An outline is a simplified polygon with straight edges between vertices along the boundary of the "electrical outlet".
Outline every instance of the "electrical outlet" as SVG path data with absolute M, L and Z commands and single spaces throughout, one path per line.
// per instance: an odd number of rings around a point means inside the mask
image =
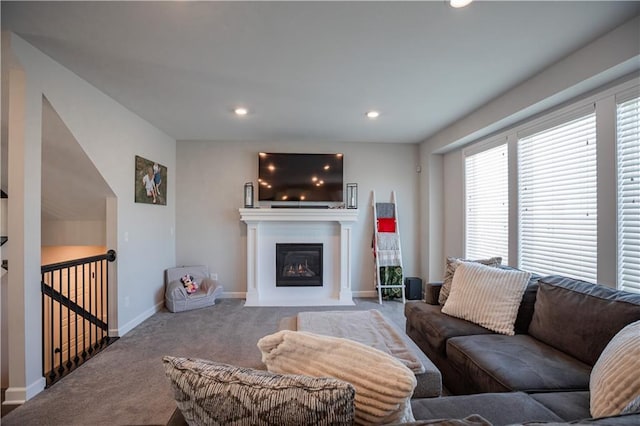
M 124 301 L 125 307 L 129 307 L 130 303 L 130 301 L 129 296 L 125 296 Z
M 210 276 L 211 279 L 214 280 L 218 280 L 218 274 L 216 273 L 211 273 Z

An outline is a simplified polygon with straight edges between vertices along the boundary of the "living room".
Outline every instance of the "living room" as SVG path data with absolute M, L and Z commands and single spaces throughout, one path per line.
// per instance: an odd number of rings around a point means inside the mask
M 137 77 L 120 87 L 120 92 L 100 89 L 100 79 L 107 83 L 109 75 L 94 77 L 82 76 L 91 60 L 68 66 L 65 61 L 84 57 L 82 51 L 56 49 L 55 35 L 41 36 L 26 20 L 30 7 L 3 2 L 3 29 L 14 31 L 9 37 L 3 32 L 3 68 L 12 63 L 13 79 L 4 78 L 9 70 L 3 69 L 3 83 L 10 85 L 11 101 L 3 100 L 3 119 L 11 117 L 7 140 L 25 149 L 8 151 L 9 164 L 24 164 L 24 168 L 9 170 L 9 257 L 13 266 L 7 284 L 21 290 L 8 292 L 3 307 L 11 333 L 3 326 L 3 346 L 11 348 L 8 364 L 3 364 L 3 385 L 15 401 L 31 399 L 42 390 L 40 321 L 25 314 L 40 310 L 41 224 L 41 176 L 37 170 L 44 130 L 41 125 L 44 95 L 115 195 L 104 202 L 104 245 L 119 252 L 114 271 L 115 289 L 111 295 L 110 328 L 115 336 L 123 336 L 163 308 L 164 269 L 189 263 L 207 265 L 225 287 L 224 298 L 245 298 L 247 277 L 246 228 L 237 210 L 243 206 L 243 185 L 250 180 L 257 184 L 258 152 L 342 153 L 344 157 L 344 182 L 358 182 L 358 220 L 353 229 L 351 277 L 354 297 L 375 297 L 371 249 L 372 220 L 370 198 L 373 189 L 379 199 L 397 191 L 405 273 L 431 282 L 442 279 L 446 256 L 465 256 L 464 159 L 473 148 L 503 138 L 515 147 L 515 134 L 554 113 L 560 114 L 595 103 L 612 109 L 617 95 L 638 87 L 638 2 L 619 2 L 610 7 L 621 7 L 601 24 L 593 11 L 581 23 L 598 29 L 564 46 L 565 51 L 536 64 L 473 105 L 457 100 L 466 90 L 438 101 L 458 111 L 425 134 L 409 135 L 406 144 L 383 134 L 386 119 L 406 113 L 383 110 L 377 121 L 365 121 L 364 111 L 346 111 L 339 100 L 333 101 L 331 115 L 356 114 L 361 121 L 348 133 L 339 133 L 344 121 L 322 122 L 329 113 L 303 97 L 291 108 L 310 111 L 305 122 L 316 121 L 315 126 L 304 129 L 284 114 L 291 126 L 271 127 L 267 105 L 255 105 L 257 113 L 238 118 L 226 110 L 237 100 L 250 99 L 251 85 L 245 80 L 248 89 L 214 108 L 225 129 L 236 129 L 237 135 L 215 131 L 203 136 L 196 131 L 211 111 L 185 116 L 179 104 L 160 112 L 153 121 L 135 109 L 156 102 L 142 93 L 136 105 L 117 101 L 123 92 L 135 92 L 146 84 Z M 612 286 L 617 284 L 615 170 L 612 143 L 601 152 L 608 165 L 598 191 L 597 281 Z M 168 168 L 166 207 L 133 203 L 133 162 L 136 155 L 155 160 Z M 120 76 L 138 66 L 107 50 L 94 66 Z M 511 197 L 507 262 L 517 267 L 518 251 L 516 200 Z M 314 87 L 330 103 L 343 88 L 331 82 Z M 419 73 L 416 69 L 390 67 L 388 84 Z M 182 73 L 180 84 L 198 75 L 194 70 L 177 67 L 166 73 Z M 399 98 L 428 97 L 429 91 L 412 92 L 402 86 Z M 486 84 L 469 72 L 464 89 Z M 9 110 L 6 103 L 22 102 L 24 113 Z M 464 26 L 482 1 L 466 10 Z M 68 15 L 88 13 L 85 3 Z M 171 89 L 197 95 L 192 86 Z M 366 85 L 358 86 L 362 98 L 368 98 Z M 179 131 L 176 135 L 165 130 L 163 122 Z M 259 140 L 252 136 L 253 127 L 263 132 Z M 384 22 L 384 7 L 373 15 Z M 266 92 L 279 92 L 277 86 L 259 88 Z M 391 65 L 400 53 L 384 60 Z M 361 101 L 363 109 L 375 100 Z M 48 32 L 57 26 L 52 18 Z M 439 3 L 427 7 L 450 7 Z M 412 121 L 430 121 L 423 116 Z

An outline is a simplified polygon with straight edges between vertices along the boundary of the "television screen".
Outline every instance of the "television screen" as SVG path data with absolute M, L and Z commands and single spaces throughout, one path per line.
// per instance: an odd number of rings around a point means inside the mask
M 343 154 L 306 154 L 284 153 L 259 153 L 258 196 L 259 201 L 298 202 L 343 202 Z

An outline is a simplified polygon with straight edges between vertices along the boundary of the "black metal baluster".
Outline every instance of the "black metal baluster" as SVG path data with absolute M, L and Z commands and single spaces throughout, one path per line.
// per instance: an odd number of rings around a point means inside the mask
M 89 314 L 93 314 L 92 308 L 93 304 L 92 300 L 93 300 L 92 274 L 92 263 L 88 263 L 89 271 L 89 281 L 88 285 L 89 289 L 89 305 L 88 310 Z M 94 328 L 92 323 L 90 322 L 88 326 L 89 328 L 89 344 L 88 351 L 90 355 L 93 354 L 93 330 Z
M 43 339 L 46 339 L 46 326 L 45 311 L 46 313 L 45 306 L 45 293 L 44 289 L 45 281 L 45 273 L 41 273 L 41 290 L 42 294 L 41 301 L 41 306 L 42 318 L 41 329 L 43 341 L 42 348 L 42 368 L 43 374 L 46 379 L 46 361 L 45 363 L 46 357 L 46 341 Z
M 99 261 L 100 279 L 99 285 L 100 293 L 100 318 L 104 321 L 105 317 L 104 312 L 104 286 L 103 281 L 104 265 L 106 261 Z M 102 329 L 100 341 L 101 348 L 105 342 L 105 331 L 106 330 Z
M 75 350 L 74 363 L 77 368 L 79 363 L 78 348 L 78 322 L 79 320 L 77 311 L 74 311 L 75 325 Z M 80 300 L 78 292 L 78 266 L 74 264 L 74 286 L 75 302 L 78 306 Z
M 64 367 L 62 357 L 62 322 L 63 324 L 62 317 L 62 304 L 59 303 L 58 306 L 59 315 L 58 332 L 58 345 L 55 350 L 59 352 L 59 361 L 58 372 L 61 377 L 64 372 Z M 62 295 L 62 269 L 58 269 L 58 292 Z
M 114 251 L 109 250 L 107 254 L 49 265 L 41 266 L 42 316 L 42 362 L 43 374 L 47 380 L 47 388 L 109 344 L 111 340 L 108 336 L 108 271 L 106 261 L 113 262 L 116 256 Z M 66 294 L 64 293 L 65 285 L 63 278 L 63 272 L 67 273 L 66 286 Z M 67 333 L 62 332 L 66 313 Z M 71 330 L 72 314 L 74 318 L 74 331 Z M 71 343 L 72 332 L 75 336 L 75 345 Z M 50 369 L 46 371 L 48 358 L 51 362 Z M 80 330 L 84 341 L 79 343 Z M 67 355 L 64 358 L 65 336 Z M 75 350 L 75 358 L 71 355 L 72 346 Z M 82 266 L 82 277 L 80 275 L 78 266 Z M 79 285 L 82 293 L 82 303 L 80 300 Z M 82 318 L 82 328 L 77 322 Z M 74 296 L 70 293 L 73 284 Z M 82 349 L 82 360 L 78 354 Z M 88 301 L 85 297 L 85 290 L 88 294 Z M 47 328 L 51 331 L 47 337 Z M 74 276 L 72 284 L 71 272 Z M 48 307 L 49 315 L 45 314 Z M 55 313 L 56 307 L 60 312 Z
M 70 308 L 66 305 L 67 329 L 67 349 L 66 366 L 69 371 L 73 365 L 71 359 L 71 312 Z M 71 270 L 70 268 L 66 268 L 67 272 L 67 296 L 70 300 L 75 301 L 71 297 L 70 287 L 71 283 L 71 278 L 70 274 Z
M 96 310 L 97 302 L 97 296 L 98 298 L 96 283 L 97 278 L 96 274 L 97 274 L 96 268 L 97 262 L 93 262 L 91 265 L 92 270 L 91 279 L 91 285 L 93 288 L 93 295 L 92 308 L 91 313 L 97 318 L 97 308 Z M 98 328 L 96 323 L 92 323 L 93 331 L 92 349 L 95 351 L 97 350 L 98 332 Z
M 83 363 L 87 359 L 86 342 L 86 330 L 85 328 L 87 307 L 86 298 L 86 278 L 85 263 L 82 266 L 82 271 L 83 283 L 82 287 L 83 295 L 83 310 L 82 314 L 83 320 L 82 324 L 83 336 L 83 341 L 82 346 L 83 350 L 82 353 Z
M 109 270 L 108 263 L 105 262 L 105 318 L 107 338 L 107 345 L 110 341 L 109 330 Z M 107 258 L 106 261 L 112 261 L 116 258 L 113 259 Z M 109 254 L 112 252 L 110 250 Z

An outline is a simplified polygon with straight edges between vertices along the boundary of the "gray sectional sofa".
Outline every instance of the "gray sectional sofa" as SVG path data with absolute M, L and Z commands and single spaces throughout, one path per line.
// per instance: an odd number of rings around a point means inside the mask
M 589 383 L 591 370 L 603 350 L 616 333 L 628 324 L 640 320 L 640 295 L 616 290 L 561 276 L 532 277 L 529 283 L 518 312 L 515 336 L 496 334 L 476 324 L 444 314 L 438 302 L 439 284 L 428 284 L 426 291 L 426 302 L 408 302 L 405 307 L 406 332 L 441 371 L 444 386 L 455 395 L 442 398 L 415 400 L 412 404 L 416 418 L 463 418 L 471 414 L 480 414 L 495 425 L 535 421 L 574 421 L 589 418 Z M 603 424 L 640 424 L 640 414 L 599 421 Z

